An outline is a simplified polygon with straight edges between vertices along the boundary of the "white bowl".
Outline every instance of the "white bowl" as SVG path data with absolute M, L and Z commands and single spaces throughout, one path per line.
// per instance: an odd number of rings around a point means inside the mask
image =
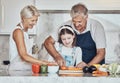
M 59 66 L 48 66 L 48 73 L 54 73 L 58 72 L 59 68 Z

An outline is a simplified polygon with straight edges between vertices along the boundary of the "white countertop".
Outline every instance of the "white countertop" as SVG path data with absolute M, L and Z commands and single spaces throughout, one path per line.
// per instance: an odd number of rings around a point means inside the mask
M 101 77 L 103 76 L 99 77 L 92 77 L 91 74 L 85 74 L 87 75 L 82 74 L 79 76 L 67 76 L 63 75 L 65 76 L 60 76 L 57 74 L 48 74 L 50 73 L 46 74 L 38 74 L 38 77 L 36 74 L 36 77 L 34 73 L 33 75 L 31 71 L 9 71 L 1 70 L 0 73 L 0 83 L 120 83 L 120 78 L 118 77 Z
M 31 77 L 27 76 L 26 77 L 24 76 L 17 77 L 15 76 L 11 77 L 7 76 L 7 78 L 5 75 L 4 77 L 0 77 L 0 83 L 120 83 L 120 78 L 112 78 L 98 77 L 100 78 L 92 77 L 40 77 L 34 76 L 36 77 L 30 76 Z

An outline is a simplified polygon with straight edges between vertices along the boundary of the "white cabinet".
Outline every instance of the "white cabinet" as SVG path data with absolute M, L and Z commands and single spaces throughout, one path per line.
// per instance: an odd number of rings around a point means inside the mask
M 34 5 L 34 0 L 0 0 L 1 5 L 0 6 L 0 24 L 1 22 L 0 27 L 0 33 L 7 34 L 9 34 L 16 25 L 21 21 L 20 18 L 20 12 L 23 7 L 27 5 Z M 33 30 L 33 33 L 36 33 L 34 31 L 36 30 Z M 1 17 L 2 15 L 2 19 Z M 32 34 L 32 31 L 31 32 Z
M 2 4 L 0 0 L 0 28 L 2 27 L 2 22 L 3 18 L 1 17 L 3 17 L 2 12 Z M 0 30 L 1 30 L 2 29 L 0 29 Z
M 85 4 L 88 8 L 90 10 L 120 10 L 120 0 L 34 0 L 37 2 L 35 3 L 36 7 L 37 7 L 41 10 L 70 10 L 72 6 L 72 5 L 76 4 L 80 2 Z

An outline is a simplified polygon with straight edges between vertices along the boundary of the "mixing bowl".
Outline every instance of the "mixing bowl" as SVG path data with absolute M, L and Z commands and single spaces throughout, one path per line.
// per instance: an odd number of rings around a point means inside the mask
M 48 73 L 57 73 L 59 69 L 59 66 L 48 66 Z

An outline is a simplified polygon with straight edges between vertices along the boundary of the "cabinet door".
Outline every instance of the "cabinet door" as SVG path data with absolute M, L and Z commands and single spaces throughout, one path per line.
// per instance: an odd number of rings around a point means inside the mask
M 81 2 L 81 3 L 85 4 L 88 8 L 90 10 L 119 10 L 120 8 L 120 0 L 70 0 L 72 1 L 66 0 L 35 0 L 35 4 L 37 8 L 38 6 L 39 10 L 50 10 L 48 11 L 53 10 L 70 10 L 73 5 Z
M 4 20 L 3 18 L 4 22 L 2 27 L 0 27 L 0 33 L 5 33 L 9 34 L 12 30 L 21 20 L 20 16 L 20 12 L 23 7 L 27 5 L 34 5 L 34 0 L 0 0 L 2 1 L 2 5 L 3 9 L 4 9 L 2 13 L 4 13 L 4 18 L 3 16 Z M 2 10 L 1 8 L 0 10 Z M 34 29 L 33 31 L 35 31 Z
M 1 28 L 3 23 L 2 24 L 3 20 L 3 14 L 2 13 L 3 9 L 2 5 L 2 1 L 0 0 L 0 30 L 1 32 Z

